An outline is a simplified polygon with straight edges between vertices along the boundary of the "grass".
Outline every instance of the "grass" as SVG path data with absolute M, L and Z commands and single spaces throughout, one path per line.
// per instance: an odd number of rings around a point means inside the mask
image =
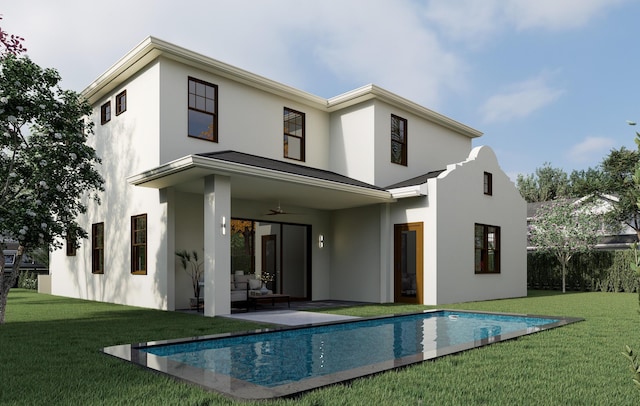
M 639 404 L 640 392 L 633 386 L 627 363 L 621 353 L 626 343 L 640 350 L 640 320 L 637 295 L 621 293 L 567 293 L 531 291 L 527 298 L 447 305 L 447 308 L 583 317 L 586 321 L 393 371 L 313 391 L 294 399 L 283 399 L 267 402 L 276 405 L 418 405 L 443 404 L 452 405 Z M 151 310 L 44 295 L 30 291 L 15 289 L 10 292 L 6 324 L 0 327 L 0 405 L 16 404 L 201 405 L 236 404 L 232 400 L 142 369 L 100 353 L 99 349 L 109 345 L 254 329 L 262 325 L 234 320 Z M 426 306 L 390 305 L 370 305 L 334 310 L 333 313 L 368 316 L 420 310 Z

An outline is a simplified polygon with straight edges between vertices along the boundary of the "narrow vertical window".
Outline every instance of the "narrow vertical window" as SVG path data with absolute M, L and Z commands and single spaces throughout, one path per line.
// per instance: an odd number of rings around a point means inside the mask
M 305 161 L 305 114 L 285 107 L 284 110 L 283 122 L 284 126 L 284 157 L 301 161 Z
M 68 228 L 66 234 L 65 238 L 66 252 L 66 256 L 76 256 L 76 248 L 77 248 L 75 239 L 73 230 L 69 229 Z
M 107 102 L 101 106 L 101 124 L 103 125 L 110 121 L 111 119 L 111 102 L 109 101 Z
M 391 162 L 397 164 L 407 166 L 407 120 L 392 114 L 391 117 Z
M 131 273 L 138 275 L 147 275 L 147 214 L 131 216 Z
M 115 99 L 116 107 L 116 116 L 117 116 L 126 111 L 127 107 L 126 92 L 126 90 L 123 90 L 123 91 L 117 94 Z
M 500 273 L 500 227 L 480 224 L 475 224 L 475 274 L 486 273 Z
M 492 195 L 492 174 L 488 172 L 484 172 L 484 194 L 487 195 Z
M 104 274 L 104 223 L 97 223 L 92 225 L 92 233 L 91 237 L 92 245 L 92 273 L 97 274 Z
M 216 142 L 218 141 L 217 122 L 217 85 L 212 84 L 193 78 L 188 78 L 188 136 Z

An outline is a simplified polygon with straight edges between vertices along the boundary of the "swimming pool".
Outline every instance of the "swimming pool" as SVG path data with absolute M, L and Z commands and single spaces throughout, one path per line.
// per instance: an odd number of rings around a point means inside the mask
M 237 398 L 255 399 L 285 396 L 411 364 L 564 325 L 581 320 L 576 318 L 537 316 L 441 310 L 418 313 L 362 319 L 301 327 L 271 329 L 258 331 L 107 347 L 102 352 Z

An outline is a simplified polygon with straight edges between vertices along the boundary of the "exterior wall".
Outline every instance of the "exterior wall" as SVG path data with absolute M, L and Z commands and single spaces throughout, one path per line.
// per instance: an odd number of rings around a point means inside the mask
M 370 100 L 331 114 L 331 170 L 362 181 L 382 187 L 436 170 L 444 169 L 450 162 L 459 162 L 466 159 L 471 149 L 472 143 L 470 138 L 380 101 Z M 391 163 L 391 113 L 408 120 L 408 166 Z
M 381 281 L 381 263 L 380 249 L 389 249 L 381 246 L 381 234 L 380 209 L 379 204 L 357 208 L 337 211 L 332 214 L 333 226 L 331 237 L 327 244 L 331 251 L 332 258 L 330 275 L 331 299 L 338 300 L 348 300 L 370 302 L 380 302 L 383 288 Z
M 375 130 L 374 116 L 375 112 L 373 102 L 367 102 L 331 114 L 331 124 L 330 170 L 355 179 L 371 184 L 375 182 L 374 172 L 375 164 L 375 145 L 373 141 Z
M 166 278 L 167 254 L 160 249 L 166 238 L 166 214 L 160 202 L 160 194 L 158 190 L 130 186 L 125 179 L 129 176 L 159 164 L 159 131 L 158 106 L 154 101 L 158 99 L 159 64 L 153 63 L 113 91 L 109 96 L 94 103 L 94 112 L 91 118 L 95 124 L 95 135 L 90 138 L 89 142 L 103 159 L 100 170 L 105 180 L 105 192 L 101 193 L 101 205 L 90 203 L 87 213 L 79 218 L 80 223 L 90 234 L 93 223 L 105 222 L 105 274 L 91 274 L 91 239 L 84 240 L 75 257 L 67 257 L 63 250 L 54 251 L 51 258 L 52 294 L 163 309 L 167 308 L 167 282 Z M 130 271 L 131 216 L 147 213 L 148 219 L 148 254 L 147 275 L 132 275 Z M 127 94 L 127 110 L 119 115 L 115 116 L 115 95 L 126 88 Z M 100 125 L 100 106 L 111 99 L 112 115 L 111 122 Z M 140 294 L 140 292 L 155 292 L 152 294 Z
M 374 184 L 383 187 L 433 171 L 445 169 L 448 164 L 465 160 L 472 148 L 472 143 L 471 139 L 446 128 L 382 102 L 375 101 L 375 151 Z M 407 120 L 407 166 L 391 163 L 391 113 Z M 351 157 L 358 156 L 359 151 L 355 150 Z
M 160 114 L 161 143 L 160 160 L 164 163 L 190 154 L 228 150 L 233 150 L 288 162 L 324 169 L 329 169 L 329 114 L 316 108 L 283 98 L 211 73 L 195 69 L 170 60 L 162 59 L 161 69 Z M 188 137 L 188 76 L 218 85 L 218 143 Z M 305 113 L 305 152 L 306 158 L 304 162 L 284 158 L 283 135 L 283 110 L 284 106 Z
M 492 150 L 487 147 L 477 147 L 471 153 L 468 160 L 459 164 L 449 166 L 448 170 L 438 177 L 434 187 L 429 187 L 430 199 L 435 198 L 435 208 L 437 212 L 437 300 L 425 304 L 442 304 L 463 301 L 473 301 L 526 296 L 526 204 L 509 178 L 500 168 Z M 474 274 L 474 227 L 475 223 L 499 226 L 501 234 L 500 248 L 501 274 Z M 489 196 L 483 194 L 483 177 L 485 171 L 493 174 L 493 194 Z

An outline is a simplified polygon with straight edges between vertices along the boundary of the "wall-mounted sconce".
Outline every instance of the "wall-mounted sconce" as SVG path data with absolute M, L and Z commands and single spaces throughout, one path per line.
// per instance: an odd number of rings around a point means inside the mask
M 225 235 L 226 233 L 226 217 L 224 216 L 222 216 L 221 221 L 221 231 L 222 235 Z
M 320 234 L 318 238 L 318 244 L 319 248 L 323 248 L 324 246 L 324 235 L 322 234 Z

